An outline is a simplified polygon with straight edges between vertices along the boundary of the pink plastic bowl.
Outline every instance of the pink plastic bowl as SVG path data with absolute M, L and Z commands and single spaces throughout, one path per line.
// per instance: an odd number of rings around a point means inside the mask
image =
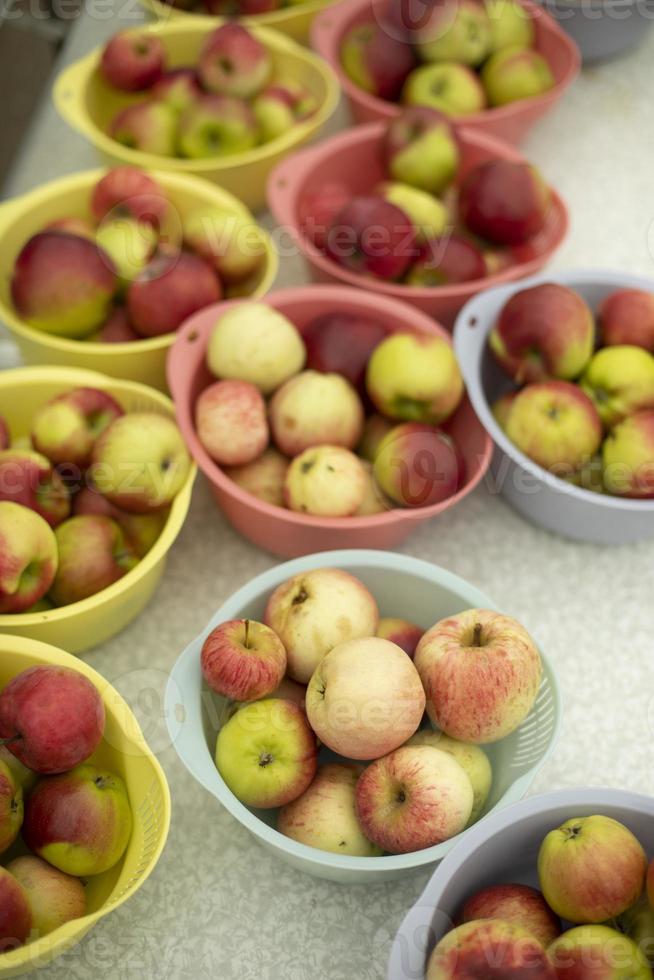
M 554 87 L 541 95 L 462 117 L 458 117 L 457 121 L 473 128 L 478 132 L 497 137 L 515 144 L 520 143 L 533 125 L 555 105 L 578 74 L 581 62 L 579 50 L 568 34 L 539 6 L 526 0 L 521 0 L 522 5 L 529 11 L 534 20 L 536 32 L 535 47 L 548 62 L 555 80 Z M 329 62 L 337 74 L 355 120 L 360 123 L 390 119 L 397 115 L 401 108 L 399 104 L 383 100 L 367 93 L 350 80 L 341 67 L 340 51 L 342 39 L 349 29 L 373 18 L 381 21 L 389 0 L 347 0 L 321 12 L 314 20 L 311 33 L 311 43 L 314 49 Z
M 302 232 L 299 225 L 299 205 L 305 194 L 314 192 L 327 182 L 342 182 L 351 188 L 353 195 L 369 193 L 371 188 L 384 179 L 380 145 L 385 129 L 385 123 L 372 123 L 345 131 L 310 148 L 293 154 L 277 166 L 270 176 L 267 190 L 269 206 L 278 224 L 292 233 L 315 281 L 343 283 L 407 302 L 450 327 L 464 304 L 479 292 L 491 287 L 533 275 L 543 267 L 565 238 L 569 223 L 566 206 L 556 192 L 552 190 L 553 205 L 545 228 L 527 244 L 513 251 L 517 262 L 495 274 L 478 280 L 442 287 L 417 287 L 381 281 L 354 273 L 338 265 L 315 246 Z M 478 164 L 495 159 L 525 162 L 525 158 L 513 147 L 490 136 L 462 127 L 456 127 L 462 155 L 458 183 Z
M 178 423 L 191 453 L 209 481 L 218 505 L 236 529 L 260 548 L 284 557 L 295 557 L 319 551 L 346 548 L 391 548 L 401 542 L 417 527 L 454 506 L 475 488 L 488 469 L 493 444 L 478 420 L 467 397 L 444 428 L 451 433 L 464 457 L 466 469 L 466 483 L 454 496 L 439 504 L 417 509 L 395 509 L 368 517 L 324 518 L 301 514 L 268 504 L 244 491 L 225 475 L 219 466 L 210 458 L 197 438 L 194 423 L 194 408 L 198 395 L 213 379 L 206 366 L 205 355 L 209 336 L 218 315 L 241 300 L 213 305 L 191 317 L 178 332 L 168 358 L 168 382 L 176 407 Z M 374 317 L 393 332 L 431 333 L 451 340 L 445 329 L 420 312 L 400 302 L 342 286 L 306 286 L 276 291 L 268 295 L 264 301 L 287 316 L 301 332 L 317 316 L 335 310 Z

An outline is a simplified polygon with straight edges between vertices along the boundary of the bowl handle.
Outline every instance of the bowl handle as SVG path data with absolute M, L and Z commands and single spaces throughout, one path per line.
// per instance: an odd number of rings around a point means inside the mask
M 84 106 L 84 101 L 86 66 L 95 56 L 91 55 L 86 58 L 69 65 L 57 77 L 53 86 L 52 97 L 56 109 L 65 122 L 82 135 L 88 136 L 92 131 L 86 120 L 86 110 Z

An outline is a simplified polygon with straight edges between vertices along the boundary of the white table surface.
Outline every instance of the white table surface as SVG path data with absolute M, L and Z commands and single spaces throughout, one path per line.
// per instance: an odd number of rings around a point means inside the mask
M 147 688 L 162 692 L 170 666 L 227 595 L 275 561 L 239 538 L 213 506 L 203 480 L 199 477 L 189 518 L 171 556 L 163 583 L 147 611 L 117 638 L 90 653 L 87 659 L 129 698 L 166 770 L 173 795 L 173 821 L 168 847 L 155 873 L 133 900 L 100 923 L 74 951 L 42 972 L 44 980 L 211 978 L 218 980 L 376 980 L 384 975 L 390 942 L 401 919 L 423 889 L 428 873 L 371 888 L 339 886 L 305 877 L 270 856 L 185 772 L 167 738 L 161 710 L 146 710 L 138 694 Z M 532 793 L 583 784 L 608 785 L 653 794 L 654 659 L 654 542 L 612 549 L 567 542 L 530 526 L 481 487 L 452 513 L 411 537 L 401 551 L 441 564 L 473 582 L 534 632 L 557 668 L 565 701 L 565 724 L 557 750 L 534 782 Z M 610 64 L 584 72 L 555 113 L 539 125 L 525 149 L 572 206 L 572 231 L 552 268 L 607 267 L 654 276 L 654 206 L 651 66 L 654 61 L 654 32 L 638 51 Z M 8 190 L 16 194 L 57 175 L 95 165 L 94 152 L 59 120 L 50 105 L 45 103 L 17 164 Z M 64 58 L 79 57 L 117 28 L 117 19 L 100 19 L 96 9 L 76 24 Z M 284 260 L 279 285 L 304 281 L 300 263 Z M 16 355 L 7 341 L 0 348 L 0 363 L 9 367 Z M 331 128 L 343 126 L 347 116 L 341 112 Z M 122 10 L 120 26 L 135 21 Z

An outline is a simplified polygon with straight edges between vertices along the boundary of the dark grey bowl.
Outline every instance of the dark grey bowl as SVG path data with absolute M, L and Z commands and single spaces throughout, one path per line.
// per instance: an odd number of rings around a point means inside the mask
M 572 37 L 580 49 L 584 63 L 588 64 L 612 58 L 625 52 L 642 40 L 647 30 L 654 22 L 654 0 L 539 0 L 548 12 Z

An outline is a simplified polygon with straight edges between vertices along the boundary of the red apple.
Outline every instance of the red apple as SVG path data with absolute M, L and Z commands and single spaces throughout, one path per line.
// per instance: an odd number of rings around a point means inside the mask
M 84 515 L 73 517 L 59 525 L 55 532 L 59 557 L 59 566 L 48 595 L 56 605 L 62 606 L 83 600 L 99 592 L 120 579 L 138 563 L 138 559 L 118 523 L 107 517 L 96 515 Z
M 111 122 L 109 129 L 109 135 L 120 144 L 138 151 L 159 156 L 175 156 L 177 148 L 177 113 L 165 102 L 152 100 L 140 102 L 128 106 L 120 111 Z
M 43 597 L 53 582 L 57 566 L 57 545 L 53 530 L 38 513 L 13 501 L 0 501 L 0 614 L 13 614 L 25 612 Z
M 622 345 L 638 346 L 654 353 L 654 293 L 636 289 L 621 289 L 607 296 L 600 306 L 598 313 L 602 343 L 607 346 Z
M 109 517 L 120 526 L 129 544 L 140 558 L 144 557 L 159 537 L 167 520 L 167 511 L 156 511 L 150 514 L 136 514 L 123 510 L 112 503 L 91 485 L 86 485 L 75 495 L 73 503 L 73 515 L 99 515 Z
M 206 90 L 220 94 L 246 98 L 254 96 L 265 86 L 272 72 L 272 58 L 266 47 L 243 26 L 236 23 L 229 23 L 223 25 L 209 35 L 204 42 L 199 56 L 198 73 L 201 81 Z
M 422 247 L 417 259 L 412 265 L 406 278 L 408 285 L 420 287 L 435 287 L 449 285 L 484 278 L 487 273 L 486 261 L 482 252 L 473 242 L 460 236 L 446 235 L 442 237 L 429 239 Z
M 360 315 L 337 312 L 322 314 L 310 322 L 302 333 L 307 353 L 307 368 L 326 373 L 334 372 L 343 375 L 361 394 L 365 394 L 365 376 L 367 364 L 372 350 L 388 335 L 385 326 L 376 320 Z
M 67 464 L 84 468 L 89 465 L 95 443 L 104 430 L 116 419 L 124 415 L 121 405 L 107 392 L 92 387 L 81 387 L 55 397 L 40 408 L 33 417 L 31 437 L 34 447 L 54 464 Z
M 271 446 L 260 457 L 247 464 L 237 467 L 226 468 L 224 473 L 242 489 L 256 497 L 270 504 L 280 507 L 284 506 L 284 485 L 289 463 L 288 459 Z
M 405 272 L 418 253 L 415 242 L 416 234 L 415 226 L 402 210 L 380 197 L 370 196 L 359 196 L 353 198 L 336 216 L 329 231 L 327 241 L 327 251 L 330 257 L 340 265 L 357 273 L 363 273 L 388 281 L 398 280 Z
M 4 450 L 8 448 L 11 441 L 9 428 L 6 419 L 0 416 L 0 450 Z
M 222 289 L 219 279 L 210 264 L 200 257 L 184 250 L 178 255 L 172 255 L 162 252 L 157 253 L 145 269 L 129 287 L 127 294 L 127 311 L 136 331 L 142 336 L 148 337 L 157 336 L 175 331 L 185 319 L 204 307 L 217 302 L 222 298 Z
M 484 919 L 467 923 L 447 933 L 436 946 L 429 959 L 425 980 L 463 980 L 469 978 L 481 978 L 487 980 L 557 980 L 557 974 L 550 962 L 546 951 L 535 937 L 521 927 L 496 919 Z M 582 972 L 578 979 L 590 980 L 590 975 Z
M 387 127 L 382 144 L 382 156 L 389 175 L 393 179 L 435 194 L 441 194 L 456 176 L 459 160 L 459 148 L 451 121 L 442 113 L 430 107 L 418 105 L 405 108 Z
M 67 922 L 84 916 L 87 912 L 85 886 L 80 879 L 65 874 L 39 858 L 26 854 L 11 861 L 7 869 L 21 884 L 27 896 L 32 916 L 32 927 L 40 939 Z
M 181 112 L 195 101 L 202 93 L 202 89 L 199 83 L 196 72 L 193 68 L 177 68 L 163 73 L 152 88 L 150 94 L 153 99 L 168 103 L 176 112 Z
M 14 774 L 7 764 L 0 759 L 0 854 L 7 850 L 17 838 L 23 821 L 24 812 L 23 803 L 23 791 Z
M 350 202 L 352 195 L 350 188 L 344 183 L 335 181 L 327 181 L 320 185 L 319 189 L 303 194 L 299 204 L 299 224 L 305 236 L 320 249 L 324 250 L 327 246 L 329 231 L 338 213 Z
M 132 217 L 159 227 L 167 213 L 169 206 L 163 189 L 154 178 L 137 168 L 129 166 L 121 166 L 109 170 L 98 182 L 93 190 L 90 205 L 94 218 L 99 222 L 109 215 L 113 217 Z
M 160 76 L 164 68 L 166 59 L 166 51 L 161 39 L 151 33 L 123 31 L 113 36 L 104 48 L 100 62 L 100 70 L 106 81 L 115 88 L 125 91 L 139 91 L 150 87 Z
M 92 340 L 101 343 L 124 343 L 137 341 L 142 339 L 139 335 L 133 328 L 126 310 L 124 306 L 117 306 L 112 311 L 107 319 L 97 334 L 93 336 Z
M 646 879 L 646 886 L 647 894 L 650 906 L 654 911 L 654 858 L 649 864 Z
M 532 935 L 546 948 L 561 934 L 561 922 L 547 904 L 541 892 L 524 884 L 501 884 L 482 889 L 469 898 L 463 906 L 461 913 L 461 922 L 466 922 L 482 919 L 499 919 L 526 929 Z
M 52 774 L 67 771 L 89 758 L 98 746 L 104 734 L 105 716 L 103 702 L 94 685 L 80 673 L 68 668 L 45 664 L 29 668 L 14 677 L 0 693 L 0 736 L 7 740 L 7 747 L 27 767 L 41 774 Z
M 403 649 L 413 659 L 417 645 L 424 633 L 422 628 L 402 618 L 384 617 L 379 620 L 376 636 L 388 640 Z
M 269 432 L 264 399 L 258 388 L 249 382 L 234 380 L 224 380 L 213 383 L 200 394 L 195 407 L 195 419 L 198 438 L 210 456 L 221 465 L 238 466 L 252 462 L 262 454 L 269 442 Z
M 224 623 L 212 630 L 204 642 L 201 654 L 201 664 L 203 676 L 209 687 L 218 694 L 239 701 L 252 701 L 272 694 L 281 682 L 285 674 L 287 661 L 285 648 L 276 633 L 267 626 L 252 620 L 236 620 Z
M 0 450 L 0 500 L 10 500 L 36 511 L 53 527 L 70 515 L 70 499 L 64 481 L 45 456 L 28 450 Z
M 27 896 L 23 888 L 10 872 L 0 866 L 0 954 L 8 952 L 19 947 L 25 943 L 29 937 L 32 929 L 32 917 Z
M 375 21 L 358 24 L 346 33 L 341 43 L 341 63 L 347 75 L 359 88 L 384 100 L 395 101 L 399 98 L 404 82 L 416 63 L 416 56 L 409 44 L 393 36 Z
M 475 234 L 492 242 L 505 245 L 520 245 L 539 233 L 545 225 L 551 204 L 551 194 L 543 179 L 536 169 L 530 165 L 502 160 L 494 160 L 478 165 L 469 173 L 462 186 L 459 198 L 459 213 L 467 228 Z
M 380 444 L 373 465 L 374 477 L 381 490 L 395 503 L 405 507 L 422 507 L 437 504 L 456 493 L 462 484 L 465 471 L 462 457 L 453 439 L 443 431 L 422 423 L 406 423 L 392 429 Z

